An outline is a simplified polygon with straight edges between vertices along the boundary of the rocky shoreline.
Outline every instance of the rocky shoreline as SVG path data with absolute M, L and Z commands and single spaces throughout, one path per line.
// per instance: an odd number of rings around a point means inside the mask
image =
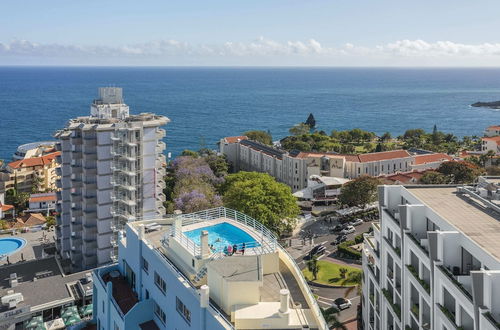
M 495 101 L 491 102 L 477 102 L 470 105 L 473 107 L 484 107 L 494 109 L 500 109 L 500 101 Z

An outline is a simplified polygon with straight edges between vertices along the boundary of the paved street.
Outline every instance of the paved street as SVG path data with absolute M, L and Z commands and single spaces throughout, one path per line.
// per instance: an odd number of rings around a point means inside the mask
M 313 233 L 316 237 L 313 240 L 313 244 L 306 238 L 305 243 L 300 234 L 291 241 L 291 247 L 286 249 L 295 259 L 301 269 L 305 268 L 308 255 L 310 250 L 316 245 L 321 244 L 326 247 L 327 252 L 318 259 L 327 260 L 341 264 L 345 264 L 352 267 L 361 268 L 361 265 L 354 263 L 347 263 L 342 260 L 335 259 L 334 252 L 336 252 L 336 246 L 331 244 L 336 238 L 338 234 L 330 234 L 329 229 L 336 225 L 337 222 L 316 221 L 301 232 Z M 324 308 L 331 307 L 334 300 L 340 297 L 345 297 L 346 289 L 342 288 L 328 288 L 311 286 L 311 290 L 318 296 L 318 302 L 320 306 Z M 360 302 L 360 298 L 355 289 L 347 297 L 353 302 L 351 307 L 340 312 L 339 319 L 345 322 L 356 318 L 357 310 L 357 306 Z M 371 226 L 371 222 L 366 222 L 356 227 L 356 232 L 348 235 L 346 239 L 351 240 L 360 233 L 366 232 Z

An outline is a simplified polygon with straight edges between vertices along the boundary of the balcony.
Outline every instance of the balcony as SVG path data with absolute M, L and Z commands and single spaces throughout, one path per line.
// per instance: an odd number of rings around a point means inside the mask
M 491 323 L 491 325 L 495 327 L 495 328 L 500 330 L 500 322 L 496 321 L 490 312 L 487 312 L 482 315 Z
M 391 307 L 398 318 L 400 321 L 401 319 L 401 306 L 393 301 L 392 293 L 388 291 L 390 290 L 385 289 L 381 289 L 383 294 L 386 298 L 391 306 Z
M 449 279 L 454 283 L 456 287 L 458 287 L 463 294 L 472 302 L 473 298 L 472 299 L 472 295 L 464 286 L 459 280 L 459 278 L 468 277 L 470 280 L 470 276 L 465 275 L 461 276 L 457 274 L 458 275 L 455 275 L 448 269 L 442 265 L 438 266 L 438 267 L 442 272 Z
M 455 313 L 449 310 L 444 306 L 438 303 L 437 304 L 438 307 L 445 316 L 455 328 L 456 329 L 461 329 L 456 325 L 455 320 L 456 318 Z
M 406 232 L 407 237 L 416 244 L 416 245 L 425 255 L 429 256 L 429 253 L 426 248 L 422 245 L 421 240 L 417 239 L 412 233 L 408 232 L 407 234 Z
M 384 236 L 384 240 L 385 240 L 387 245 L 391 247 L 394 252 L 397 256 L 401 257 L 401 251 L 399 247 L 394 247 L 390 241 L 385 237 Z
M 113 270 L 109 272 L 102 275 L 102 280 L 104 283 L 104 288 L 107 288 L 107 283 L 111 283 L 112 295 L 112 302 L 118 313 L 121 317 L 123 319 L 126 314 L 139 302 L 137 295 L 134 291 L 130 286 L 125 277 L 122 276 L 118 270 Z
M 409 271 L 421 285 L 425 290 L 428 293 L 430 293 L 430 286 L 428 283 L 421 279 L 419 277 L 418 271 L 411 265 L 406 265 Z
M 383 207 L 383 211 L 387 214 L 389 218 L 393 220 L 398 227 L 400 226 L 399 215 L 399 214 L 396 210 L 390 211 L 389 210 L 387 207 Z

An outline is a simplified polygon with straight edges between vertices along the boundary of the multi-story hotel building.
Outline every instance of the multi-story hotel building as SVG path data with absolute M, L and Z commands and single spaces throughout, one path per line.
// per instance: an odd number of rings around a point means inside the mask
M 119 240 L 119 253 L 118 264 L 94 270 L 94 290 L 93 295 L 94 317 L 99 329 L 240 329 L 328 329 L 317 303 L 293 258 L 277 243 L 276 236 L 256 220 L 236 211 L 222 207 L 190 214 L 179 215 L 166 219 L 131 222 L 127 224 L 125 233 Z
M 5 191 L 17 187 L 18 192 L 30 192 L 34 189 L 41 191 L 52 190 L 56 190 L 56 181 L 57 177 L 56 168 L 60 167 L 56 161 L 56 157 L 61 154 L 58 152 L 53 152 L 42 156 L 20 159 L 4 165 L 0 170 L 0 190 Z
M 250 140 L 246 136 L 224 137 L 219 143 L 220 152 L 224 154 L 234 171 L 254 171 L 267 173 L 282 182 L 290 186 L 294 192 L 306 188 L 308 183 L 308 179 L 313 175 L 353 179 L 363 175 L 378 176 L 410 171 L 436 168 L 444 161 L 448 161 L 452 158 L 444 154 L 411 155 L 407 150 L 397 150 L 382 152 L 353 155 L 347 155 L 331 153 L 301 152 L 288 152 Z
M 500 292 L 500 208 L 490 200 L 482 197 L 474 187 L 435 186 L 392 186 L 379 186 L 380 222 L 373 224 L 373 234 L 366 235 L 362 256 L 364 275 L 362 300 L 364 329 L 370 330 L 387 329 L 444 329 L 487 330 L 500 329 L 500 298 L 496 293 Z
M 57 146 L 62 154 L 57 158 L 61 165 L 59 173 L 58 211 L 56 235 L 57 239 L 56 246 L 62 258 L 69 260 L 73 271 L 92 268 L 116 260 L 116 239 L 118 231 L 122 230 L 126 222 L 164 215 L 165 210 L 162 204 L 165 199 L 163 192 L 165 170 L 163 166 L 165 159 L 163 152 L 165 144 L 162 140 L 166 132 L 160 127 L 168 123 L 168 118 L 147 113 L 136 115 L 129 115 L 129 108 L 123 101 L 121 88 L 99 88 L 99 98 L 91 104 L 91 115 L 70 120 L 66 128 L 56 133 L 59 142 Z

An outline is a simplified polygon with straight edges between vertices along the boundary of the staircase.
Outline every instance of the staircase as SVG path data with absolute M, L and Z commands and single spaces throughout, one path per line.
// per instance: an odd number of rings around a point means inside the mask
M 224 253 L 220 252 L 214 252 L 206 262 L 205 264 L 198 272 L 195 276 L 193 280 L 194 283 L 197 284 L 202 280 L 204 279 L 207 274 L 208 270 L 207 266 L 206 266 L 210 261 L 221 259 L 225 257 Z

